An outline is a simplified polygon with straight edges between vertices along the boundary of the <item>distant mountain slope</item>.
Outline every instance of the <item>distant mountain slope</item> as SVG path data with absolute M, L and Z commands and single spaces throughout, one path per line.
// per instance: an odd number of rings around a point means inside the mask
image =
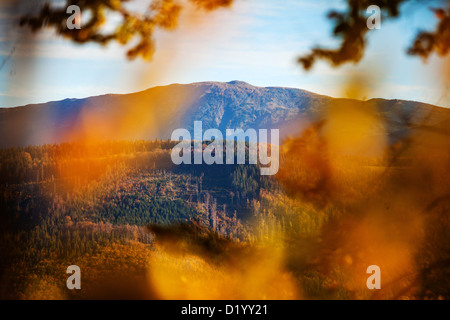
M 301 124 L 309 119 L 313 119 L 329 104 L 345 104 L 351 100 L 337 99 L 298 89 L 275 87 L 256 87 L 239 80 L 226 83 L 214 82 L 205 82 L 182 85 L 178 84 L 152 88 L 141 92 L 122 95 L 106 95 L 81 99 L 71 99 L 13 108 L 0 108 L 0 147 L 7 147 L 59 143 L 84 138 L 93 140 L 114 139 L 168 139 L 175 128 L 192 129 L 194 120 L 203 120 L 204 130 L 208 128 L 217 128 L 225 132 L 225 128 L 280 128 L 283 137 L 301 129 Z M 450 110 L 416 102 L 397 100 L 374 99 L 364 102 L 350 101 L 365 106 L 376 105 L 389 122 L 388 133 L 402 132 L 406 130 L 405 123 L 414 124 L 427 117 L 427 123 L 433 126 L 449 125 Z

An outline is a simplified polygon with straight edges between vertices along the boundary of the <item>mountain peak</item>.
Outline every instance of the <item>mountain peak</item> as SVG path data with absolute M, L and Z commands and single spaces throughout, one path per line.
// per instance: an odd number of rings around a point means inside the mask
M 227 84 L 233 85 L 248 86 L 252 86 L 248 83 L 243 81 L 236 80 L 232 80 L 234 81 L 227 82 Z

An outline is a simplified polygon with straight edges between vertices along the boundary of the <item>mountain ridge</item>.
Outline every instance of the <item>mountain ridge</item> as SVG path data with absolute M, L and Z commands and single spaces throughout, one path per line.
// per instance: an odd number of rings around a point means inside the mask
M 232 129 L 263 128 L 280 128 L 282 136 L 298 133 L 307 122 L 318 119 L 328 105 L 356 104 L 360 107 L 376 107 L 390 122 L 388 132 L 402 131 L 402 121 L 415 118 L 414 123 L 423 119 L 429 114 L 434 114 L 428 120 L 431 125 L 439 124 L 439 119 L 443 120 L 444 126 L 450 118 L 450 110 L 425 103 L 395 99 L 390 100 L 378 98 L 365 101 L 325 96 L 301 89 L 284 87 L 258 87 L 239 80 L 227 82 L 206 81 L 187 84 L 173 84 L 155 87 L 129 94 L 107 94 L 79 99 L 69 98 L 58 101 L 7 108 L 0 108 L 0 148 L 58 143 L 74 141 L 85 138 L 103 140 L 150 139 L 168 139 L 175 128 L 185 128 L 193 131 L 193 121 L 202 120 L 205 128 Z

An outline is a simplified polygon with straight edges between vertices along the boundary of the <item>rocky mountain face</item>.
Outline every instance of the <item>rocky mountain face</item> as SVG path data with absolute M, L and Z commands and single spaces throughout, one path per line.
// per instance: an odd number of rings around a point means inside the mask
M 333 98 L 298 89 L 277 87 L 256 87 L 239 80 L 226 83 L 214 82 L 205 82 L 189 84 L 177 84 L 152 88 L 141 92 L 122 95 L 106 95 L 81 99 L 71 99 L 13 108 L 0 108 L 0 147 L 7 147 L 48 144 L 74 141 L 79 139 L 98 140 L 137 139 L 168 139 L 174 129 L 182 127 L 192 131 L 194 121 L 203 121 L 203 129 L 217 128 L 223 132 L 228 128 L 261 129 L 279 128 L 282 137 L 299 132 L 308 122 L 319 119 L 326 108 L 332 105 L 337 106 L 351 104 L 363 109 L 374 108 L 388 122 L 387 130 L 394 141 L 396 136 L 404 135 L 414 126 L 420 124 L 437 127 L 450 125 L 450 109 L 443 108 L 411 101 L 375 99 L 367 101 L 361 101 Z

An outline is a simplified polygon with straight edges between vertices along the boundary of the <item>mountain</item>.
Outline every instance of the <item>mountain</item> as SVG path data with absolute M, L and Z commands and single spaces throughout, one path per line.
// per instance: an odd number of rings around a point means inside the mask
M 111 94 L 81 99 L 71 99 L 12 108 L 0 108 L 0 147 L 7 147 L 58 143 L 80 139 L 96 140 L 111 139 L 168 139 L 175 128 L 186 128 L 192 131 L 194 120 L 203 120 L 203 129 L 217 128 L 224 132 L 226 128 L 268 128 L 280 128 L 282 137 L 299 131 L 310 121 L 319 118 L 323 110 L 330 105 L 340 106 L 351 104 L 361 108 L 376 108 L 388 122 L 388 132 L 395 141 L 395 135 L 404 135 L 414 126 L 426 121 L 427 125 L 435 127 L 450 125 L 450 109 L 412 101 L 375 99 L 364 101 L 333 98 L 298 89 L 278 87 L 256 87 L 241 81 L 225 82 L 204 82 L 189 84 L 176 84 L 151 88 L 142 92 L 120 95 Z

